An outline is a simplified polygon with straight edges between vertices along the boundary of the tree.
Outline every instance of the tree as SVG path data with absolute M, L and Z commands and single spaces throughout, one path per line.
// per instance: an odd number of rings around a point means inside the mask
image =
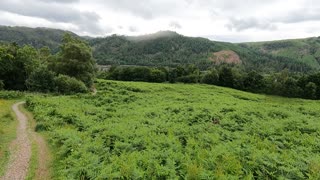
M 152 69 L 150 73 L 150 76 L 149 81 L 152 82 L 156 82 L 160 83 L 161 82 L 165 82 L 166 80 L 166 76 L 165 72 L 161 71 L 163 70 L 156 69 Z
M 55 87 L 56 92 L 64 94 L 82 93 L 83 93 L 87 92 L 87 88 L 83 82 L 76 79 L 75 78 L 60 74 L 60 75 L 54 78 Z
M 282 95 L 288 97 L 299 97 L 301 93 L 300 94 L 301 90 L 298 85 L 297 80 L 296 80 L 291 77 L 287 78 L 287 79 L 283 85 L 283 90 Z
M 65 34 L 62 45 L 61 44 L 60 51 L 55 59 L 57 60 L 52 60 L 49 64 L 50 69 L 52 69 L 59 74 L 69 75 L 67 76 L 73 77 L 85 83 L 86 87 L 91 87 L 94 81 L 96 68 L 95 67 L 95 62 L 92 55 L 92 51 L 89 45 L 83 41 L 77 38 L 72 36 L 69 34 Z
M 35 69 L 39 66 L 40 62 L 37 50 L 30 46 L 19 47 L 14 43 L 7 45 L 0 45 L 0 76 L 4 83 L 6 89 L 17 90 L 26 90 L 25 82 L 34 69 Z
M 234 87 L 234 78 L 232 70 L 230 67 L 223 66 L 220 70 L 219 73 L 219 85 L 227 87 Z
M 31 91 L 42 92 L 46 93 L 55 91 L 55 85 L 54 80 L 55 76 L 56 76 L 54 72 L 48 70 L 46 66 L 44 65 L 41 66 L 31 73 L 30 77 L 27 79 L 26 84 L 27 88 Z
M 50 56 L 51 58 L 51 51 L 49 47 L 45 46 L 46 47 L 41 47 L 43 48 L 39 49 L 39 53 L 40 59 L 42 63 L 47 61 Z
M 317 89 L 317 85 L 315 83 L 311 82 L 309 82 L 305 87 L 305 95 L 304 93 L 305 98 L 314 99 L 318 98 L 317 97 L 316 95 Z
M 252 71 L 248 73 L 244 79 L 244 89 L 251 92 L 261 92 L 264 87 L 263 76 L 256 72 L 256 71 Z
M 201 80 L 202 83 L 209 84 L 218 85 L 219 81 L 219 75 L 217 71 L 215 70 L 217 69 L 212 69 L 212 70 L 204 75 Z

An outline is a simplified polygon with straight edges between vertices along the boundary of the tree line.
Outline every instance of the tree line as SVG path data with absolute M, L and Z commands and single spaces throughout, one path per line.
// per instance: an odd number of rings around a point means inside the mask
M 92 51 L 89 45 L 85 42 L 69 34 L 65 34 L 59 51 L 55 54 L 51 54 L 51 50 L 47 47 L 42 48 L 38 50 L 33 47 L 28 45 L 24 46 L 20 46 L 15 43 L 7 44 L 0 44 L 0 89 L 11 90 L 19 90 L 21 91 L 26 90 L 45 93 L 50 92 L 67 94 L 81 92 L 86 92 L 92 87 L 95 76 L 95 62 L 92 56 Z
M 223 64 L 212 68 L 207 71 L 201 71 L 194 65 L 190 65 L 178 66 L 174 68 L 169 68 L 159 67 L 161 68 L 151 67 L 131 66 L 127 67 L 123 66 L 112 66 L 109 71 L 105 71 L 99 72 L 98 77 L 105 79 L 128 81 L 134 81 L 155 82 L 159 83 L 164 82 L 177 83 L 175 82 L 186 83 L 199 83 L 216 85 L 256 93 L 261 93 L 288 97 L 312 99 L 320 99 L 320 73 L 303 74 L 299 73 L 293 73 L 287 70 L 284 70 L 280 72 L 274 73 L 263 74 L 253 70 L 248 72 L 244 69 L 238 66 Z

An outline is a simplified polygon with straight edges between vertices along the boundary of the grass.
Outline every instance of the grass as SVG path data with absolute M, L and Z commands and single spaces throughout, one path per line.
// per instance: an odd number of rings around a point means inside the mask
M 26 179 L 28 180 L 35 179 L 36 175 L 36 169 L 39 168 L 38 165 L 38 157 L 37 155 L 39 151 L 35 140 L 33 135 L 33 131 L 36 125 L 36 124 L 31 113 L 27 111 L 26 110 L 23 106 L 20 106 L 19 108 L 21 112 L 22 112 L 27 116 L 28 120 L 28 129 L 29 137 L 31 137 L 30 141 L 31 143 L 31 159 L 30 159 L 28 171 Z
M 38 179 L 50 179 L 50 169 L 49 172 L 48 177 L 39 177 L 39 174 L 37 174 L 37 170 L 41 169 L 45 169 L 48 170 L 49 168 L 50 163 L 51 162 L 47 162 L 47 166 L 41 167 L 39 160 L 40 145 L 38 144 L 37 143 L 37 139 L 36 141 L 37 136 L 42 136 L 41 134 L 34 132 L 34 130 L 36 126 L 36 122 L 34 119 L 32 114 L 26 110 L 24 106 L 20 106 L 20 110 L 27 116 L 28 120 L 29 137 L 31 138 L 31 148 L 32 152 L 28 170 L 28 173 L 26 178 L 27 180 Z M 46 154 L 48 157 L 49 155 L 48 160 L 50 161 L 50 154 Z
M 27 99 L 28 110 L 32 111 L 37 122 L 36 130 L 46 135 L 53 153 L 53 179 L 209 179 L 319 179 L 320 165 L 319 145 L 320 133 L 320 106 L 319 101 L 312 101 L 251 94 L 226 88 L 205 85 L 163 84 L 105 81 L 100 80 L 97 84 L 98 93 L 94 96 L 89 94 L 68 96 L 33 96 Z
M 36 175 L 36 169 L 39 168 L 38 165 L 38 161 L 37 157 L 38 159 L 37 153 L 38 155 L 38 149 L 36 143 L 34 139 L 32 139 L 31 142 L 31 158 L 29 164 L 28 173 L 26 179 L 29 180 L 35 179 Z
M 14 115 L 11 110 L 11 106 L 13 105 L 14 101 L 8 100 L 0 100 L 0 177 L 5 174 L 4 173 L 9 159 L 10 152 L 9 154 L 9 146 L 10 142 L 14 140 L 16 137 L 16 131 L 17 121 L 14 120 Z

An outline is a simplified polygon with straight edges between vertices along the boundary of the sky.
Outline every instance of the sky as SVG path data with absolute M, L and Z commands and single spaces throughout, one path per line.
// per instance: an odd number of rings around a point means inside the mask
M 203 37 L 218 41 L 237 42 L 265 41 L 320 36 L 320 0 L 0 0 L 0 25 L 12 26 L 45 27 L 67 30 L 74 32 L 80 35 L 97 37 L 115 34 L 124 35 L 140 35 L 149 34 L 164 30 L 170 30 L 186 36 Z

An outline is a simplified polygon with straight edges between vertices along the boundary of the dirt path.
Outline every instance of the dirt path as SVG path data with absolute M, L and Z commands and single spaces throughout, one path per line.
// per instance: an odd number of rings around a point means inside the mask
M 36 144 L 37 148 L 37 166 L 33 179 L 38 180 L 45 180 L 50 179 L 50 173 L 49 168 L 51 160 L 50 152 L 46 142 L 44 138 L 39 134 L 33 131 L 31 131 L 32 138 L 32 142 L 33 142 Z M 33 119 L 32 115 L 28 113 L 28 117 L 30 118 L 32 130 L 33 129 L 35 128 L 35 122 Z
M 30 160 L 31 156 L 31 145 L 30 140 L 28 134 L 28 119 L 26 115 L 19 110 L 19 106 L 23 104 L 24 104 L 24 102 L 20 102 L 13 105 L 12 108 L 14 112 L 19 123 L 18 127 L 17 128 L 17 137 L 10 145 L 9 149 L 11 153 L 10 156 L 8 168 L 4 176 L 0 178 L 0 179 L 5 180 L 22 180 L 26 178 Z

